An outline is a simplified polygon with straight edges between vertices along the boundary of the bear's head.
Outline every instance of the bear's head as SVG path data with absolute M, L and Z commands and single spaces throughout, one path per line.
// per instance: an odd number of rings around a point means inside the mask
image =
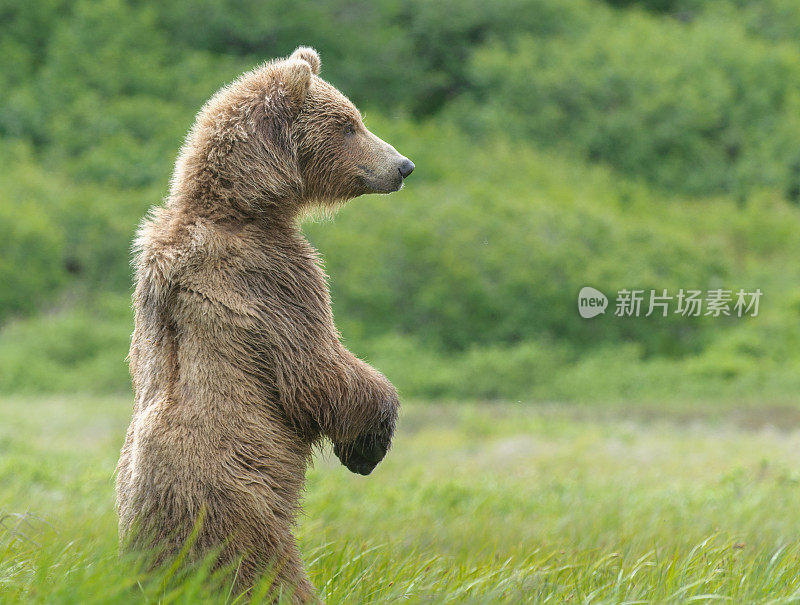
M 332 206 L 362 194 L 395 192 L 402 187 L 404 180 L 414 169 L 413 163 L 367 129 L 358 110 L 341 92 L 318 76 L 321 62 L 318 53 L 310 47 L 299 47 L 287 58 L 269 62 L 245 74 L 232 84 L 218 92 L 202 109 L 179 158 L 173 183 L 173 194 L 191 191 L 208 205 L 217 200 L 226 200 L 239 208 L 261 213 L 274 209 L 298 210 L 311 205 Z
M 394 147 L 379 138 L 366 128 L 361 115 L 352 102 L 334 87 L 318 77 L 321 62 L 315 50 L 301 46 L 289 57 L 287 69 L 295 73 L 298 80 L 296 91 L 305 97 L 295 125 L 299 164 L 306 188 L 306 194 L 312 199 L 323 202 L 348 199 L 366 193 L 389 193 L 401 189 L 404 179 L 414 170 L 414 163 L 396 151 Z

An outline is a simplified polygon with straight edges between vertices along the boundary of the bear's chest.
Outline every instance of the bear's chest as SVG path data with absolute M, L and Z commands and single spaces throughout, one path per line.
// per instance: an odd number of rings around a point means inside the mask
M 263 231 L 256 233 L 240 232 L 223 238 L 218 231 L 199 230 L 194 235 L 189 253 L 182 257 L 186 260 L 178 280 L 178 289 L 189 295 L 181 298 L 188 304 L 180 305 L 187 318 L 216 324 L 217 329 L 224 330 L 226 325 L 243 329 L 250 334 L 263 333 L 273 334 L 306 333 L 330 329 L 333 323 L 327 279 L 315 249 L 301 236 L 287 236 L 283 233 L 273 238 Z

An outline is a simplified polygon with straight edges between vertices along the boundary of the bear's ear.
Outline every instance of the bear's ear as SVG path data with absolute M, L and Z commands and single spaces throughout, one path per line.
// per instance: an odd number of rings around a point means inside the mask
M 312 73 L 315 75 L 319 75 L 321 66 L 321 61 L 319 55 L 315 49 L 307 46 L 300 46 L 291 54 L 290 59 L 298 59 L 307 62 L 311 67 Z
M 310 86 L 312 73 L 310 65 L 306 61 L 290 58 L 284 62 L 281 68 L 281 79 L 286 90 L 295 105 L 299 108 L 304 102 Z

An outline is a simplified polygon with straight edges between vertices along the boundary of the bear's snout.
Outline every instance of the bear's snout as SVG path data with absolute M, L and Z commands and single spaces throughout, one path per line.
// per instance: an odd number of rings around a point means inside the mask
M 400 164 L 398 168 L 402 178 L 408 177 L 413 171 L 415 167 L 414 163 L 410 159 L 403 157 Z
M 415 164 L 408 158 L 400 153 L 391 145 L 370 132 L 366 131 L 364 155 L 367 161 L 359 164 L 362 178 L 368 193 L 391 193 L 399 190 L 403 187 L 404 179 L 410 175 L 415 168 Z

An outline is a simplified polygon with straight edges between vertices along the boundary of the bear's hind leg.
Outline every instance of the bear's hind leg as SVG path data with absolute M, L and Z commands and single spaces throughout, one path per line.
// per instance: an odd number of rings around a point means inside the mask
M 236 582 L 235 589 L 237 593 L 249 590 L 253 593 L 259 593 L 265 587 L 262 583 L 271 582 L 266 594 L 279 598 L 291 594 L 293 603 L 303 604 L 319 602 L 315 589 L 308 578 L 298 550 L 291 534 L 288 530 L 285 536 L 288 540 L 282 548 L 260 548 L 253 554 L 244 557 L 236 572 Z

